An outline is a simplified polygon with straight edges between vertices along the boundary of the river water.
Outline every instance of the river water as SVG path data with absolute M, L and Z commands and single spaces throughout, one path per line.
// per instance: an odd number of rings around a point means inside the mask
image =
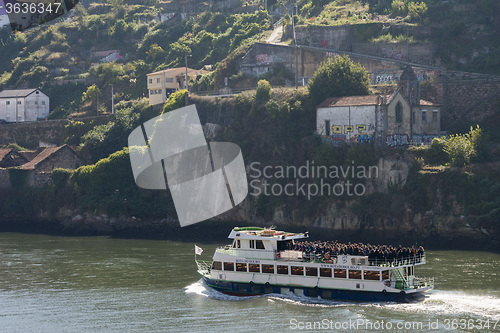
M 194 244 L 165 241 L 112 239 L 103 237 L 62 237 L 9 233 L 0 233 L 0 332 L 262 332 L 286 332 L 290 331 L 313 332 L 323 331 L 366 332 L 500 332 L 500 255 L 486 252 L 452 251 L 427 251 L 428 264 L 417 268 L 417 276 L 435 276 L 436 287 L 423 302 L 411 304 L 362 304 L 330 301 L 293 295 L 275 295 L 241 298 L 221 294 L 206 287 L 199 279 L 194 261 Z M 197 244 L 205 250 L 200 259 L 209 260 L 218 244 Z

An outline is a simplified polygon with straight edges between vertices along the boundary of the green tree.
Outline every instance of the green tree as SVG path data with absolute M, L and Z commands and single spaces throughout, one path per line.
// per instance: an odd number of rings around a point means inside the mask
M 94 84 L 91 86 L 89 86 L 87 90 L 83 93 L 82 102 L 90 102 L 92 105 L 94 100 L 97 100 L 98 97 L 102 95 L 102 93 L 100 89 Z
M 475 130 L 472 126 L 467 134 L 461 134 L 451 135 L 446 141 L 444 145 L 444 150 L 449 156 L 450 165 L 459 167 L 467 165 L 478 156 L 478 152 L 484 152 L 485 150 L 483 146 L 484 142 L 483 138 L 484 134 L 478 125 Z
M 152 44 L 150 48 L 146 53 L 147 53 L 147 59 L 152 60 L 158 60 L 162 59 L 165 55 L 165 51 L 159 45 L 155 43 L 156 44 Z
M 313 101 L 316 105 L 320 103 L 328 97 L 336 97 L 360 95 L 367 95 L 369 92 L 369 77 L 364 67 L 353 62 L 347 55 L 333 59 L 329 59 L 321 64 L 319 68 L 314 74 L 312 79 L 309 83 L 309 93 Z
M 427 5 L 423 2 L 416 2 L 410 1 L 407 5 L 409 15 L 413 18 L 419 18 L 421 24 L 422 17 L 426 14 L 428 9 Z
M 266 80 L 259 80 L 258 83 L 255 95 L 255 100 L 256 104 L 262 104 L 266 102 L 270 99 L 271 93 L 271 87 L 270 83 Z

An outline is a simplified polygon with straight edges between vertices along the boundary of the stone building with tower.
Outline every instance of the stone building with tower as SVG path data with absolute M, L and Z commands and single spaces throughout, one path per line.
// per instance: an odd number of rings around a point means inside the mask
M 328 98 L 317 106 L 317 134 L 332 142 L 338 143 L 342 142 L 349 143 L 374 142 L 378 147 L 402 147 L 410 145 L 429 144 L 433 139 L 441 134 L 440 126 L 441 106 L 421 99 L 420 94 L 420 83 L 412 68 L 408 65 L 403 71 L 398 82 L 398 87 L 392 95 L 377 95 L 336 97 Z

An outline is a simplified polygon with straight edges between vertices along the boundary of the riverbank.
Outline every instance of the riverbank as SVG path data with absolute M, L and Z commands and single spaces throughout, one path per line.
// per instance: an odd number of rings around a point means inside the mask
M 63 219 L 44 218 L 25 220 L 0 220 L 0 232 L 17 232 L 29 234 L 43 234 L 63 236 L 107 236 L 117 238 L 167 240 L 185 242 L 198 242 L 224 244 L 229 242 L 227 238 L 230 230 L 236 226 L 247 226 L 247 223 L 226 221 L 208 221 L 181 228 L 176 218 L 144 219 L 133 217 L 108 217 L 107 215 L 77 214 L 71 218 L 67 217 Z M 367 229 L 361 230 L 335 230 L 324 228 L 308 227 L 298 224 L 276 225 L 277 229 L 283 229 L 298 232 L 308 231 L 312 240 L 337 240 L 341 242 L 359 242 L 375 244 L 387 244 L 408 246 L 415 245 L 421 245 L 430 250 L 460 250 L 500 252 L 500 241 L 495 237 L 480 230 L 472 230 L 457 232 L 436 229 L 426 234 L 408 231 Z M 251 225 L 268 226 L 256 223 Z

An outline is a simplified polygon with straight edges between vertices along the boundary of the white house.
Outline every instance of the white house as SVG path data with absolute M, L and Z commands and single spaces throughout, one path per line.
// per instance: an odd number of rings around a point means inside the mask
M 365 96 L 357 96 L 328 98 L 317 106 L 317 134 L 328 137 L 335 142 L 372 142 L 376 133 L 383 132 L 383 124 L 382 120 L 383 112 L 384 100 L 382 96 L 370 95 Z
M 378 146 L 395 147 L 402 147 L 410 145 L 430 144 L 432 139 L 441 135 L 440 127 L 441 108 L 439 104 L 426 101 L 420 98 L 420 89 L 419 82 L 412 68 L 407 66 L 404 70 L 398 82 L 398 89 L 391 95 L 371 95 L 328 98 L 317 106 L 317 116 L 316 133 L 328 140 L 336 143 L 343 142 L 350 143 L 375 142 Z
M 49 114 L 50 107 L 49 102 L 49 97 L 38 89 L 23 89 L 19 90 L 6 90 L 0 91 L 0 119 L 10 123 L 17 122 L 22 122 L 35 121 L 47 118 Z

